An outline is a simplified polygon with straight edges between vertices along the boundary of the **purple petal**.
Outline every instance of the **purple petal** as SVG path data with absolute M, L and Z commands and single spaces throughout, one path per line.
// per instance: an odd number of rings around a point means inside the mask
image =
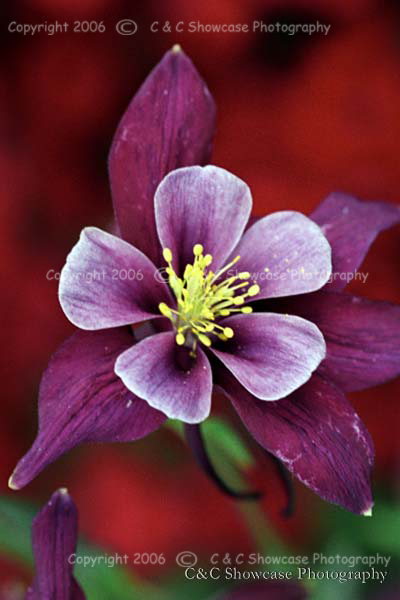
M 288 296 L 313 291 L 322 287 L 328 279 L 331 273 L 331 249 L 320 228 L 308 218 L 300 213 L 291 211 L 283 211 L 273 213 L 259 220 L 247 230 L 233 254 L 239 254 L 241 258 L 237 265 L 239 271 L 248 271 L 261 287 L 257 299 Z
M 305 600 L 308 596 L 305 588 L 296 582 L 276 581 L 266 581 L 268 582 L 245 583 L 227 592 L 218 598 L 220 600 Z
M 171 298 L 167 286 L 151 261 L 137 249 L 121 239 L 94 227 L 83 229 L 79 240 L 70 253 L 61 274 L 59 286 L 59 298 L 63 311 L 71 322 L 81 329 L 94 330 L 136 323 L 150 318 L 161 317 L 158 307 L 159 302 L 171 303 Z
M 17 490 L 30 482 L 42 469 L 61 455 L 80 443 L 89 441 L 102 442 L 129 441 L 142 438 L 158 428 L 165 421 L 165 415 L 149 407 L 147 403 L 132 394 L 114 373 L 114 364 L 117 357 L 135 342 L 129 328 L 92 332 L 79 331 L 66 341 L 54 355 L 42 379 L 39 395 L 39 430 L 38 435 L 31 449 L 19 462 L 10 481 L 10 487 Z
M 157 334 L 143 340 L 119 356 L 115 365 L 115 372 L 133 393 L 147 401 L 149 405 L 160 410 L 169 417 L 179 419 L 188 423 L 199 423 L 208 417 L 211 405 L 212 378 L 210 365 L 203 351 L 198 346 L 196 359 L 192 360 L 184 368 L 179 361 L 180 352 L 186 352 L 186 349 L 177 346 L 175 342 L 175 334 L 171 332 Z
M 167 173 L 179 167 L 209 162 L 215 125 L 215 106 L 209 91 L 188 57 L 180 50 L 175 48 L 167 54 L 151 73 L 133 99 L 122 119 L 115 136 L 109 158 L 109 169 L 114 207 L 123 238 L 146 254 L 155 264 L 159 264 L 159 245 L 154 218 L 154 193 L 159 183 Z
M 241 237 L 250 214 L 252 205 L 250 190 L 244 182 L 226 170 L 213 166 L 191 167 L 177 170 L 169 174 L 160 184 L 155 194 L 155 209 L 157 230 L 162 246 L 171 249 L 176 270 L 182 272 L 187 264 L 193 264 L 193 246 L 198 243 L 203 244 L 204 252 L 213 255 L 212 267 L 214 271 L 223 264 Z
M 322 330 L 327 346 L 327 356 L 319 370 L 346 391 L 360 390 L 388 381 L 400 374 L 400 307 L 386 302 L 369 300 L 361 297 L 338 292 L 321 291 L 302 298 L 287 299 L 279 308 L 291 311 L 313 322 Z
M 72 599 L 70 600 L 86 600 L 86 597 L 83 591 L 77 583 L 75 579 L 73 579 L 72 586 Z
M 52 495 L 50 500 L 36 517 L 33 522 L 32 531 L 32 542 L 36 574 L 32 587 L 28 590 L 26 598 L 32 600 L 48 600 L 57 598 L 57 600 L 84 600 L 85 596 L 73 577 L 73 563 L 68 559 L 76 553 L 77 536 L 78 532 L 77 525 L 77 511 L 73 501 L 65 489 L 61 489 Z
M 400 222 L 400 207 L 382 202 L 362 202 L 351 196 L 341 193 L 333 193 L 326 198 L 310 216 L 314 221 L 320 225 L 332 248 L 333 273 L 353 273 L 361 264 L 376 236 L 382 231 Z M 330 289 L 340 290 L 346 286 L 347 281 L 334 277 L 328 285 Z
M 260 445 L 280 459 L 293 474 L 322 498 L 355 513 L 369 514 L 373 503 L 370 486 L 370 474 L 373 462 L 373 444 L 365 427 L 342 392 L 331 383 L 315 374 L 309 382 L 289 397 L 274 403 L 261 402 L 251 395 L 231 376 L 226 372 L 220 374 L 219 382 L 229 397 L 246 427 Z
M 322 334 L 314 324 L 295 316 L 266 313 L 255 313 L 248 315 L 238 315 L 224 319 L 221 323 L 224 327 L 231 327 L 235 334 L 230 340 L 213 345 L 210 349 L 247 389 L 258 398 L 264 400 L 277 400 L 288 395 L 307 381 L 325 356 L 325 344 Z

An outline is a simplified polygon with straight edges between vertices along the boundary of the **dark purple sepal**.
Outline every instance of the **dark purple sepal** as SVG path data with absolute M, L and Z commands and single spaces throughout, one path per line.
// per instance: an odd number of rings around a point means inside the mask
M 86 597 L 83 591 L 75 579 L 73 579 L 72 584 L 72 599 L 70 600 L 86 600 Z
M 327 283 L 325 287 L 334 290 L 343 289 L 347 283 L 346 279 L 334 278 L 336 273 L 353 273 L 361 264 L 374 240 L 380 232 L 400 222 L 400 207 L 385 202 L 364 202 L 346 194 L 337 192 L 331 194 L 311 213 L 310 218 L 320 226 L 332 248 L 332 269 L 333 277 L 332 281 Z
M 167 173 L 177 168 L 209 162 L 215 125 L 215 105 L 206 85 L 189 59 L 179 47 L 173 47 L 152 71 L 131 102 L 118 127 L 109 156 L 109 170 L 115 215 L 123 238 L 142 251 L 156 264 L 160 264 L 160 250 L 154 219 L 154 193 L 159 183 Z
M 260 401 L 250 394 L 226 371 L 221 370 L 218 376 L 218 382 L 232 402 L 243 422 L 251 434 L 261 446 L 281 460 L 296 477 L 325 500 L 338 505 L 354 513 L 369 514 L 373 503 L 371 494 L 370 477 L 374 454 L 372 441 L 366 428 L 343 394 L 339 389 L 319 375 L 313 375 L 310 381 L 286 398 L 275 402 Z
M 330 379 L 345 391 L 356 391 L 380 384 L 392 379 L 400 374 L 400 307 L 384 301 L 376 301 L 340 292 L 320 291 L 316 293 L 280 301 L 275 303 L 279 310 L 289 311 L 315 323 L 323 334 L 327 347 L 327 355 L 318 370 Z M 266 311 L 271 307 L 265 303 Z
M 114 372 L 114 364 L 118 355 L 135 343 L 129 327 L 92 332 L 78 331 L 63 344 L 52 358 L 42 378 L 39 395 L 39 432 L 33 445 L 26 455 L 20 460 L 10 480 L 10 488 L 19 489 L 26 485 L 45 467 L 70 449 L 83 442 L 124 442 L 142 438 L 157 429 L 166 419 L 165 415 L 154 409 L 130 392 Z
M 285 518 L 289 518 L 293 516 L 295 512 L 296 506 L 296 497 L 295 490 L 293 484 L 293 479 L 291 475 L 285 466 L 284 463 L 271 453 L 267 452 L 267 456 L 272 460 L 276 468 L 277 473 L 283 486 L 286 497 L 286 504 L 281 511 L 281 516 Z
M 26 600 L 85 600 L 85 596 L 82 590 L 73 577 L 74 556 L 76 552 L 78 529 L 78 519 L 77 510 L 73 501 L 65 489 L 61 489 L 54 493 L 49 501 L 34 519 L 32 527 L 32 544 L 35 563 L 35 577 L 31 587 L 27 591 Z

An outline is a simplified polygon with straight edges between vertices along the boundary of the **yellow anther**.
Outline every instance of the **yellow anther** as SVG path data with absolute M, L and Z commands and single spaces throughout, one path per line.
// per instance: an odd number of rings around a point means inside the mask
M 185 336 L 181 333 L 177 333 L 176 338 L 176 343 L 181 346 L 182 345 L 184 345 L 185 341 Z
M 253 308 L 249 306 L 244 306 L 246 307 L 241 308 L 241 312 L 245 314 L 249 314 L 253 312 Z
M 168 248 L 163 248 L 163 256 L 168 265 L 165 270 L 168 275 L 169 285 L 176 298 L 176 306 L 172 308 L 162 301 L 159 305 L 160 314 L 170 319 L 176 332 L 175 337 L 176 343 L 181 346 L 186 344 L 191 346 L 191 355 L 195 357 L 196 347 L 199 342 L 206 346 L 210 346 L 215 338 L 226 341 L 234 336 L 234 330 L 230 327 L 225 327 L 217 322 L 222 317 L 226 317 L 234 313 L 251 314 L 252 308 L 244 305 L 248 298 L 256 295 L 260 290 L 259 286 L 251 281 L 251 274 L 246 271 L 238 272 L 231 267 L 241 259 L 239 255 L 222 268 L 215 272 L 207 269 L 212 262 L 213 258 L 211 254 L 203 254 L 204 249 L 202 244 L 198 243 L 193 246 L 194 259 L 192 264 L 185 265 L 182 277 L 175 273 L 172 263 L 172 251 Z M 229 276 L 224 279 L 224 274 Z
M 228 338 L 232 338 L 234 336 L 234 332 L 232 328 L 228 327 L 225 327 L 223 330 L 223 334 Z
M 210 345 L 211 347 L 211 342 L 210 338 L 205 335 L 200 333 L 199 335 L 198 333 L 198 338 L 200 342 L 209 347 Z
M 249 296 L 254 296 L 258 294 L 260 290 L 260 286 L 258 284 L 254 284 L 249 288 L 247 293 L 248 293 Z
M 166 262 L 168 263 L 172 262 L 172 253 L 170 249 L 168 248 L 164 248 L 163 251 L 163 256 Z
M 162 314 L 167 317 L 170 318 L 172 315 L 171 309 L 164 303 L 160 303 L 158 307 L 161 313 Z
M 189 265 L 186 265 L 184 273 L 184 279 L 187 279 L 192 271 L 193 269 L 193 265 L 187 264 Z

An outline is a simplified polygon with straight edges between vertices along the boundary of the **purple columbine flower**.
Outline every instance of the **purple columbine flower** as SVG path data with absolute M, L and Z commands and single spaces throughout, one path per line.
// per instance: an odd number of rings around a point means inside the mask
M 377 233 L 400 221 L 399 208 L 382 203 L 361 202 L 343 194 L 331 194 L 309 218 L 287 210 L 263 218 L 244 231 L 251 207 L 250 191 L 241 180 L 221 168 L 189 166 L 208 163 L 216 113 L 210 94 L 188 58 L 177 47 L 166 55 L 133 99 L 118 128 L 110 154 L 110 177 L 119 238 L 94 228 L 86 228 L 69 257 L 60 282 L 60 301 L 68 317 L 81 328 L 55 353 L 41 382 L 39 398 L 39 433 L 30 451 L 20 461 L 9 483 L 14 489 L 26 485 L 48 464 L 79 443 L 89 441 L 129 441 L 145 436 L 159 427 L 169 415 L 183 419 L 192 428 L 209 414 L 212 381 L 228 396 L 253 437 L 317 494 L 354 512 L 369 514 L 372 506 L 370 480 L 374 449 L 368 433 L 343 392 L 381 383 L 400 373 L 399 308 L 384 302 L 374 302 L 343 293 L 344 280 L 330 279 L 332 254 L 333 273 L 355 272 Z M 129 325 L 149 320 L 147 332 L 138 336 Z M 159 269 L 167 269 L 168 284 L 160 277 Z M 198 434 L 191 446 L 198 446 Z
M 155 265 L 137 249 L 121 239 L 95 228 L 83 229 L 80 240 L 70 253 L 60 278 L 59 297 L 64 312 L 74 325 L 84 330 L 100 330 L 161 319 L 164 331 L 149 336 L 120 353 L 113 368 L 128 390 L 170 418 L 176 418 L 188 423 L 199 423 L 210 415 L 214 370 L 224 365 L 247 390 L 261 400 L 277 400 L 288 395 L 308 380 L 325 355 L 325 341 L 315 324 L 296 316 L 254 312 L 249 303 L 259 298 L 283 296 L 317 289 L 325 283 L 331 272 L 330 247 L 319 227 L 304 215 L 288 211 L 269 215 L 254 225 L 243 235 L 251 210 L 252 201 L 248 187 L 235 176 L 216 166 L 180 168 L 164 177 L 155 194 L 155 217 L 159 241 L 167 267 L 168 285 L 160 278 Z M 318 273 L 316 278 L 294 280 L 280 277 L 299 268 Z M 254 284 L 252 278 L 267 270 L 277 277 Z M 99 277 L 86 277 L 97 272 Z
M 85 600 L 85 596 L 73 575 L 73 558 L 76 552 L 78 529 L 78 521 L 77 510 L 73 501 L 66 489 L 60 489 L 54 493 L 49 501 L 34 519 L 32 527 L 32 542 L 35 565 L 35 577 L 26 595 L 26 600 Z

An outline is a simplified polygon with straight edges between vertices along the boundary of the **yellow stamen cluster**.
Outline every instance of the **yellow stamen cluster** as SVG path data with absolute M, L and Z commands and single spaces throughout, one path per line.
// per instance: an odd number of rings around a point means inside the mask
M 259 286 L 250 282 L 250 272 L 241 272 L 220 282 L 221 276 L 240 260 L 239 255 L 223 268 L 215 273 L 208 269 L 213 259 L 211 254 L 203 255 L 203 247 L 200 243 L 193 246 L 194 262 L 187 265 L 182 278 L 178 277 L 172 265 L 173 256 L 169 248 L 163 249 L 163 256 L 168 265 L 167 270 L 169 284 L 177 299 L 177 310 L 172 309 L 165 303 L 159 303 L 159 309 L 162 314 L 171 320 L 176 330 L 176 343 L 180 345 L 189 344 L 194 352 L 198 341 L 207 346 L 211 345 L 212 341 L 209 336 L 213 335 L 225 341 L 234 336 L 233 328 L 220 326 L 215 320 L 238 312 L 248 314 L 252 312 L 252 308 L 248 306 L 241 306 L 250 298 L 258 294 L 260 290 Z M 243 289 L 243 293 L 237 293 Z

